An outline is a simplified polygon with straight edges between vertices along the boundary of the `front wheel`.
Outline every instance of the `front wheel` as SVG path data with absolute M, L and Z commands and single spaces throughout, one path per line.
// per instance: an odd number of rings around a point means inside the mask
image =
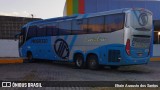
M 32 53 L 27 53 L 27 57 L 24 61 L 24 62 L 29 63 L 34 61 Z
M 90 69 L 94 70 L 99 69 L 100 65 L 99 67 L 98 59 L 96 55 L 91 55 L 88 57 L 88 61 L 87 59 L 88 63 L 87 61 L 88 65 L 89 69 Z

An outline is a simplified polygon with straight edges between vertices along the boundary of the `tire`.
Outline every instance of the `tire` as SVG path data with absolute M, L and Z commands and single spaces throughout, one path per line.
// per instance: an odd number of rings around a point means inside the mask
M 90 55 L 87 59 L 88 68 L 92 70 L 96 70 L 100 68 L 98 61 L 98 59 L 96 55 Z
M 110 66 L 111 69 L 116 70 L 120 67 L 118 66 Z
M 74 59 L 75 61 L 75 67 L 79 69 L 85 68 L 84 58 L 82 54 L 77 54 Z
M 27 53 L 27 58 L 25 60 L 26 63 L 30 63 L 34 61 L 32 53 L 28 52 L 30 53 Z

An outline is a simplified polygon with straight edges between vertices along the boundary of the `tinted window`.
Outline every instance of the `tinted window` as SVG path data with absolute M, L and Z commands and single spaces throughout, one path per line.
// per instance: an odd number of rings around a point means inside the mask
M 86 34 L 87 32 L 87 22 L 86 24 L 85 20 L 80 19 L 78 20 L 73 20 L 72 25 L 72 33 L 73 35 L 82 34 Z
M 71 33 L 71 21 L 63 21 L 59 23 L 59 35 L 70 35 Z
M 114 14 L 105 16 L 105 32 L 111 32 L 123 29 L 124 25 L 124 19 L 125 21 L 124 16 L 126 15 L 122 13 L 120 14 Z
M 99 16 L 101 17 L 97 17 L 89 18 L 88 27 L 88 31 L 89 29 L 88 33 L 102 33 L 104 30 L 104 16 Z
M 23 41 L 25 41 L 26 33 L 26 27 L 24 27 L 23 29 L 22 27 L 21 34 L 23 37 Z
M 52 26 L 46 26 L 47 32 L 47 36 L 52 36 L 53 28 Z
M 46 27 L 47 31 L 47 36 L 54 36 L 58 35 L 58 28 L 57 30 L 56 26 L 48 26 Z
M 81 27 L 85 33 L 88 33 L 88 19 L 83 19 L 83 25 L 82 23 Z
M 42 36 L 46 36 L 46 27 L 44 25 L 43 27 L 39 27 L 37 31 L 37 35 L 38 37 Z
M 36 37 L 37 31 L 37 26 L 30 26 L 28 30 L 28 34 L 27 39 L 31 38 L 32 37 Z

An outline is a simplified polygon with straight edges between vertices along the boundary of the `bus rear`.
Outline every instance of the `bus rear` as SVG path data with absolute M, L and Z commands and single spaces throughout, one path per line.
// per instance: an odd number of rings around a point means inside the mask
M 125 35 L 124 43 L 126 44 L 125 50 L 126 52 L 126 62 L 124 63 L 133 64 L 143 64 L 148 63 L 148 62 L 150 58 L 150 49 L 152 42 L 151 44 L 152 32 L 152 13 L 149 11 L 145 9 L 133 9 L 128 12 L 127 12 L 126 16 L 126 20 Z

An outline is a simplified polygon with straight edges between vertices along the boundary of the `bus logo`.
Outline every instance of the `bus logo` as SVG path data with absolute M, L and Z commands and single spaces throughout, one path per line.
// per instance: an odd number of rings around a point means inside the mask
M 62 39 L 57 39 L 55 42 L 54 47 L 55 53 L 60 57 L 63 59 L 68 59 L 69 55 L 69 48 L 67 43 L 65 43 L 67 42 Z
M 140 14 L 138 21 L 141 26 L 145 26 L 148 22 L 148 17 L 146 13 L 141 13 L 143 14 Z

